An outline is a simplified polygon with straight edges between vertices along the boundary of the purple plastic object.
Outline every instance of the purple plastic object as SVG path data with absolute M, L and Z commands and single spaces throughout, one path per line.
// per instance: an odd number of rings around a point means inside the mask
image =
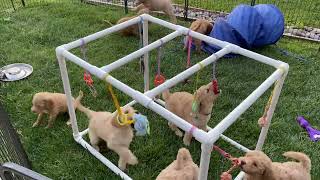
M 315 142 L 315 141 L 319 141 L 320 139 L 320 130 L 319 130 L 312 128 L 308 121 L 302 116 L 298 116 L 297 119 L 297 121 L 301 127 L 305 129 L 308 133 L 311 140 Z

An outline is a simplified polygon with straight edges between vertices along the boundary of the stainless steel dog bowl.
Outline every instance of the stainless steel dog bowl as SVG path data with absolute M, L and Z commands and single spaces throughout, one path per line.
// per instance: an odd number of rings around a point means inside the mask
M 33 72 L 33 68 L 31 65 L 22 63 L 14 63 L 16 64 L 11 64 L 0 68 L 0 81 L 15 81 L 20 80 L 27 77 L 28 76 Z

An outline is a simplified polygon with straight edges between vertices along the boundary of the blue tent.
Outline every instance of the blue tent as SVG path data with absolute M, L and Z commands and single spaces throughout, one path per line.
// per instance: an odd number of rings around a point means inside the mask
M 284 19 L 283 15 L 279 9 L 275 6 L 270 4 L 260 4 L 255 6 L 243 5 L 237 6 L 228 16 L 226 20 L 221 18 L 216 20 L 214 27 L 209 36 L 213 37 L 220 40 L 229 42 L 240 46 L 244 48 L 248 49 L 265 46 L 276 43 L 281 37 L 283 33 L 284 29 Z M 207 52 L 211 54 L 221 49 L 217 46 L 205 43 L 202 43 L 202 49 Z

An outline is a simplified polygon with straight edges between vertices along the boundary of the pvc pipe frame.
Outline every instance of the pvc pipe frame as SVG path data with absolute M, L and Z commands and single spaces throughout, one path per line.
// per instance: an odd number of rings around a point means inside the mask
M 72 98 L 70 84 L 65 59 L 66 59 L 78 65 L 97 77 L 111 84 L 134 99 L 134 100 L 126 105 L 132 105 L 138 102 L 145 107 L 150 109 L 157 113 L 164 118 L 173 123 L 185 131 L 189 131 L 193 126 L 182 119 L 164 108 L 152 99 L 166 89 L 170 88 L 180 82 L 202 69 L 202 66 L 206 66 L 216 61 L 220 58 L 229 53 L 239 54 L 274 67 L 278 69 L 269 77 L 241 103 L 215 127 L 208 132 L 198 129 L 194 130 L 193 135 L 195 139 L 202 143 L 201 149 L 202 149 L 200 165 L 200 171 L 198 179 L 203 180 L 207 179 L 211 151 L 213 145 L 220 137 L 231 144 L 244 151 L 249 151 L 249 149 L 221 134 L 230 126 L 276 81 L 278 81 L 268 114 L 268 125 L 262 128 L 256 148 L 261 150 L 265 140 L 270 124 L 271 119 L 280 95 L 281 90 L 289 68 L 288 64 L 247 50 L 227 42 L 221 41 L 193 31 L 185 27 L 173 24 L 146 14 L 144 14 L 130 20 L 90 35 L 78 40 L 60 46 L 56 48 L 56 53 L 59 64 L 64 89 L 67 99 L 68 109 L 71 121 L 74 139 L 115 173 L 119 175 L 124 179 L 132 179 L 86 142 L 82 137 L 89 129 L 79 132 Z M 164 83 L 149 91 L 149 51 L 150 51 L 175 38 L 181 35 L 187 35 L 218 46 L 222 48 L 221 50 L 168 80 Z M 112 33 L 136 24 L 143 21 L 143 43 L 144 47 L 112 63 L 100 68 L 89 63 L 69 52 L 69 50 L 80 46 L 82 41 L 87 43 Z M 145 73 L 144 71 L 144 94 L 132 88 L 112 77 L 109 73 L 114 70 L 130 62 L 136 60 L 144 54 Z M 148 45 L 148 23 L 149 21 L 174 30 L 174 32 Z M 243 172 L 236 177 L 240 180 L 243 176 Z

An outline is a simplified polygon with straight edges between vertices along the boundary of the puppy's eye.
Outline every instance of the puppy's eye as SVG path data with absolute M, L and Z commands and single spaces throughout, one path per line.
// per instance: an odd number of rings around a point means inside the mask
M 207 89 L 207 93 L 209 93 L 210 89 Z

